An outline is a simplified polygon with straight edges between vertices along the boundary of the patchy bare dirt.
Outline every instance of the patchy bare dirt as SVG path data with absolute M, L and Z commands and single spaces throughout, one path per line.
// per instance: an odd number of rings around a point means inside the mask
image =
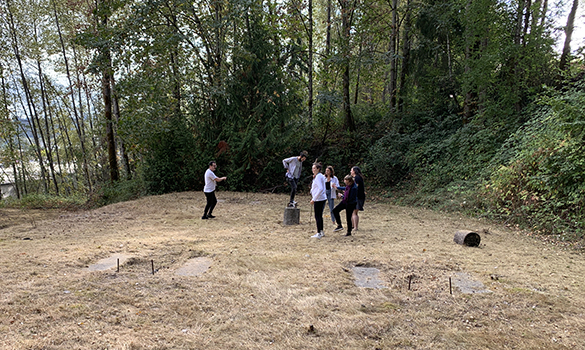
M 483 221 L 418 209 L 393 206 L 382 202 L 366 202 L 366 211 L 360 215 L 360 228 L 351 238 L 332 232 L 333 224 L 325 217 L 326 236 L 320 240 L 308 238 L 316 232 L 307 197 L 300 197 L 301 225 L 282 226 L 285 195 L 219 192 L 215 219 L 200 220 L 205 202 L 203 192 L 186 192 L 145 198 L 89 211 L 60 213 L 0 209 L 0 268 L 2 293 L 0 300 L 0 349 L 396 349 L 585 349 L 584 255 Z M 385 288 L 361 288 L 355 285 L 353 267 L 377 267 L 379 279 Z M 466 248 L 453 242 L 454 233 L 462 228 L 482 232 L 480 248 Z M 211 260 L 211 268 L 198 276 L 180 276 L 175 272 L 198 256 Z M 484 286 L 490 293 L 466 294 L 448 282 L 465 274 Z M 130 257 L 117 269 L 90 272 L 88 266 L 116 254 Z

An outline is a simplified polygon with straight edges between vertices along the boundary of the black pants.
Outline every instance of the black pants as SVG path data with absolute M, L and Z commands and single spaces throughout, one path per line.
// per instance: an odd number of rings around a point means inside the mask
M 287 178 L 287 182 L 288 182 L 291 188 L 290 199 L 290 203 L 294 202 L 295 195 L 297 190 L 297 186 L 299 179 L 293 178 Z
M 204 216 L 207 216 L 212 215 L 212 212 L 215 207 L 217 203 L 217 200 L 215 195 L 215 191 L 209 193 L 205 192 L 204 191 L 207 201 L 207 203 L 204 212 Z
M 342 227 L 342 223 L 340 217 L 340 213 L 342 210 L 346 210 L 346 214 L 347 230 L 348 233 L 351 233 L 353 227 L 352 226 L 352 214 L 356 207 L 356 203 L 352 204 L 348 204 L 343 202 L 341 202 L 333 209 L 333 213 L 335 217 L 337 223 L 339 227 Z
M 317 226 L 317 232 L 319 232 L 323 231 L 323 213 L 327 200 L 322 200 L 324 201 L 318 201 L 314 202 L 315 218 L 315 219 Z

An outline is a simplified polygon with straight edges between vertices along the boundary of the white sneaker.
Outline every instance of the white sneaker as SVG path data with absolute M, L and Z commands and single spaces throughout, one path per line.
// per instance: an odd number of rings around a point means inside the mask
M 316 234 L 310 237 L 312 238 L 316 238 L 320 239 L 320 238 L 324 237 L 324 233 L 322 232 L 323 231 L 319 232 Z

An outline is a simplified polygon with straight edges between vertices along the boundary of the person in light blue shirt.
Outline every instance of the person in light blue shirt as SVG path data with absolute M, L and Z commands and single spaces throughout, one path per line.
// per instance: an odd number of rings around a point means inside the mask
M 288 206 L 291 207 L 295 207 L 296 203 L 294 200 L 297 189 L 298 183 L 301 176 L 302 168 L 302 163 L 306 160 L 308 155 L 306 151 L 302 151 L 299 156 L 287 158 L 283 160 L 283 164 L 286 171 L 286 178 L 291 188 L 290 199 Z

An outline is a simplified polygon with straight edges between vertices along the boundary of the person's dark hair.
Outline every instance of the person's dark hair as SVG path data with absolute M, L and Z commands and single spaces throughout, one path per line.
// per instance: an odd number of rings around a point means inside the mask
M 308 158 L 308 154 L 307 151 L 302 151 L 299 156 L 301 157 Z
M 322 168 L 322 164 L 318 162 L 317 162 L 313 164 L 319 171 L 320 172 Z
M 362 173 L 360 168 L 358 166 L 354 166 L 353 168 L 352 166 L 352 169 L 356 175 L 360 176 L 363 180 L 364 177 Z
M 210 161 L 208 164 L 209 168 L 210 167 L 214 164 L 216 164 L 216 162 L 214 161 Z
M 345 176 L 344 179 L 344 180 L 348 181 L 352 184 L 354 184 L 354 182 L 355 182 L 353 177 L 349 174 Z
M 330 173 L 331 178 L 333 178 L 334 174 L 335 176 L 334 168 L 331 166 L 327 166 L 326 169 L 327 169 L 331 172 Z

